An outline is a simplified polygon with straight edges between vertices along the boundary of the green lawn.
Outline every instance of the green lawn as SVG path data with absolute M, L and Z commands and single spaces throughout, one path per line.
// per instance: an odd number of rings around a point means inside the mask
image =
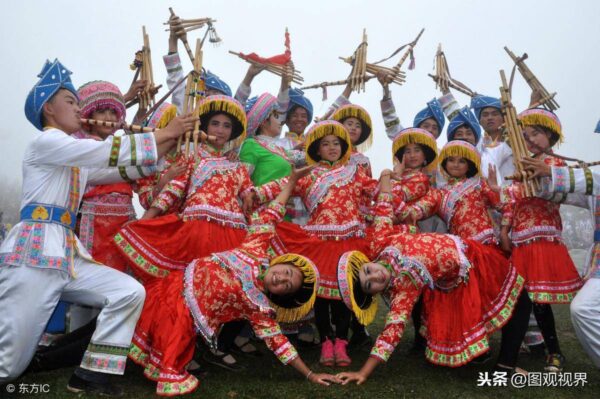
M 587 385 L 583 387 L 532 387 L 520 389 L 504 387 L 477 387 L 478 371 L 489 371 L 494 361 L 479 366 L 471 365 L 456 369 L 436 367 L 425 362 L 422 356 L 410 352 L 413 332 L 410 327 L 402 342 L 388 363 L 377 370 L 364 386 L 340 386 L 322 387 L 308 383 L 290 367 L 282 367 L 270 352 L 258 359 L 240 359 L 247 367 L 245 371 L 230 374 L 217 368 L 209 368 L 209 373 L 195 392 L 186 398 L 344 398 L 488 398 L 600 398 L 600 370 L 596 369 L 587 356 L 581 349 L 570 323 L 568 306 L 554 306 L 558 332 L 563 352 L 567 359 L 566 371 L 587 373 Z M 77 396 L 66 391 L 65 387 L 72 369 L 43 373 L 26 375 L 13 384 L 25 383 L 50 384 L 50 393 L 33 395 L 0 392 L 0 397 L 14 398 L 21 397 L 72 398 Z M 126 392 L 125 398 L 154 398 L 155 384 L 143 378 L 140 368 L 132 364 L 127 369 L 127 375 L 120 380 Z M 519 365 L 529 371 L 543 371 L 544 359 L 522 354 Z M 318 349 L 301 350 L 302 358 L 315 370 L 337 371 L 318 367 Z M 384 312 L 381 308 L 377 320 L 369 329 L 372 335 L 381 330 Z M 352 354 L 354 370 L 365 360 L 367 352 Z M 496 350 L 499 344 L 499 334 L 495 334 L 492 344 Z

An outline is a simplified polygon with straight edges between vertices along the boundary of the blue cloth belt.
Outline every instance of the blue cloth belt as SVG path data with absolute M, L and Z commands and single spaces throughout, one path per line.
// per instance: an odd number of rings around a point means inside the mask
M 77 218 L 77 214 L 65 208 L 59 206 L 35 203 L 30 203 L 21 209 L 20 214 L 20 221 L 28 221 L 59 224 L 69 229 L 74 230 L 76 226 Z

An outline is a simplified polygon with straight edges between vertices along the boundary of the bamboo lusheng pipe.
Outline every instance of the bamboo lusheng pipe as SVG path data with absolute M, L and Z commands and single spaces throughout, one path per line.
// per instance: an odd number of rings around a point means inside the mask
M 245 58 L 241 53 L 229 50 L 229 53 L 235 55 L 249 63 L 264 66 L 267 71 L 281 77 L 286 73 L 286 68 L 290 67 L 277 64 L 269 63 L 259 63 Z M 300 71 L 294 68 L 292 74 L 292 80 L 294 83 L 301 84 L 304 82 L 304 78 L 300 75 Z
M 402 71 L 397 71 L 392 68 L 381 66 L 374 64 L 366 63 L 366 72 L 371 74 L 376 75 L 380 73 L 383 73 L 387 75 L 392 76 L 392 82 L 396 83 L 401 86 L 406 80 L 406 74 Z M 338 57 L 342 60 L 349 64 L 352 64 L 352 57 Z M 365 83 L 366 81 L 369 79 L 365 79 Z
M 504 49 L 511 58 L 525 80 L 532 90 L 537 90 L 541 94 L 542 98 L 547 100 L 542 104 L 552 111 L 556 111 L 560 106 L 554 99 L 555 93 L 550 93 L 541 83 L 525 63 L 524 60 L 528 58 L 527 52 L 520 57 L 517 57 L 506 45 Z
M 536 179 L 530 179 L 528 174 L 523 167 L 521 161 L 525 156 L 529 156 L 521 130 L 521 125 L 517 117 L 516 111 L 511 101 L 511 97 L 507 80 L 503 69 L 500 73 L 502 84 L 500 88 L 502 109 L 504 117 L 504 121 L 508 134 L 508 138 L 513 151 L 513 161 L 518 174 L 523 177 L 523 184 L 526 198 L 534 196 L 539 187 L 539 181 Z
M 205 24 L 217 22 L 217 20 L 207 17 L 206 18 L 188 19 L 179 19 L 180 24 L 201 24 L 199 23 Z M 168 21 L 163 23 L 163 25 L 169 25 L 172 23 Z M 172 11 L 172 8 L 170 8 L 170 11 Z
M 136 97 L 131 100 L 125 104 L 126 108 L 129 108 L 139 103 L 139 97 Z M 162 88 L 162 84 L 158 86 L 153 86 L 150 91 L 150 93 L 152 96 L 156 95 L 161 88 Z M 156 109 L 156 105 L 157 104 L 153 105 L 151 109 L 154 110 Z
M 394 69 L 400 70 L 401 67 L 408 57 L 411 52 L 414 48 L 418 42 L 420 38 L 424 32 L 425 28 L 422 28 L 422 29 L 417 36 L 414 41 L 410 43 L 407 50 L 403 55 L 399 61 L 393 68 Z
M 186 80 L 189 75 L 190 74 L 196 72 L 194 71 L 190 71 L 189 73 L 184 76 L 162 97 L 157 101 L 155 102 L 154 106 L 149 109 L 144 115 L 141 119 L 141 120 L 145 120 L 153 114 L 175 90 Z M 157 89 L 162 87 L 162 85 L 158 85 Z
M 150 133 L 155 132 L 161 130 L 156 128 L 150 127 L 145 127 L 140 125 L 130 124 L 123 121 L 119 122 L 104 121 L 92 119 L 81 118 L 80 120 L 82 124 L 86 124 L 90 125 L 99 126 L 110 127 L 119 130 L 121 129 L 130 131 L 136 133 Z M 204 132 L 200 130 L 199 135 L 201 140 L 215 141 L 217 137 L 213 136 L 209 136 Z
M 194 56 L 187 40 L 185 37 L 179 36 L 179 38 L 182 42 L 183 43 L 187 53 L 192 63 L 194 62 Z M 176 16 L 171 6 L 169 9 L 171 16 Z
M 308 86 L 304 86 L 300 88 L 301 90 L 310 89 L 320 88 L 332 86 L 345 85 L 349 83 L 350 83 L 350 78 L 347 78 L 347 79 L 329 82 L 327 81 L 317 84 L 310 85 Z M 376 77 L 373 75 L 367 75 L 365 79 L 365 81 L 367 81 Z
M 201 79 L 200 72 L 202 69 L 203 54 L 202 49 L 202 43 L 200 39 L 197 39 L 193 64 L 194 72 L 189 74 L 186 87 L 184 106 L 184 113 L 188 113 L 192 109 L 193 114 L 197 119 L 193 129 L 189 131 L 185 132 L 184 154 L 187 159 L 189 155 L 191 141 L 194 140 L 194 153 L 197 154 L 197 136 L 200 132 L 199 107 L 200 101 L 203 97 L 204 93 L 203 80 Z M 180 135 L 177 145 L 177 153 L 181 152 L 182 138 Z
M 457 85 L 455 80 L 448 82 L 448 87 L 460 92 L 471 97 L 474 97 L 477 93 L 470 90 L 471 89 L 460 87 L 462 86 Z M 436 83 L 439 78 L 436 75 L 428 74 Z

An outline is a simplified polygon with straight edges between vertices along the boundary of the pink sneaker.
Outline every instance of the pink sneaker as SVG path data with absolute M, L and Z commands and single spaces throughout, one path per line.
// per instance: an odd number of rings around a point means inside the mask
M 334 346 L 331 340 L 327 338 L 322 344 L 321 353 L 319 362 L 324 366 L 332 367 L 335 361 L 334 356 Z
M 351 363 L 351 359 L 347 353 L 347 349 L 348 341 L 346 340 L 336 338 L 334 346 L 334 353 L 336 366 L 343 367 L 348 367 Z

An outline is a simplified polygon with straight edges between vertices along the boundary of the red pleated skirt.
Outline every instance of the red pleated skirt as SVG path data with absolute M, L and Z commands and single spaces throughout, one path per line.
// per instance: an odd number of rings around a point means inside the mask
M 281 222 L 276 227 L 277 237 L 276 242 L 273 246 L 280 251 L 300 254 L 310 259 L 317 266 L 320 276 L 320 286 L 318 290 L 318 296 L 327 299 L 341 300 L 337 278 L 337 268 L 340 257 L 346 252 L 356 250 L 368 253 L 369 249 L 368 241 L 364 238 L 353 237 L 339 240 L 322 239 L 317 236 L 308 233 L 299 226 L 295 224 L 287 222 Z
M 176 396 L 194 391 L 200 382 L 185 370 L 186 365 L 190 362 L 193 357 L 196 337 L 193 319 L 184 299 L 183 293 L 184 287 L 184 271 L 174 271 L 163 279 L 156 279 L 148 283 L 146 300 L 132 340 L 132 345 L 128 357 L 138 364 L 144 367 L 144 374 L 147 378 L 157 382 L 157 394 L 163 396 Z
M 532 301 L 536 303 L 561 304 L 570 303 L 577 292 L 582 287 L 583 282 L 568 252 L 567 247 L 560 241 L 536 240 L 513 248 L 511 260 L 513 264 L 525 279 L 525 286 Z
M 236 228 L 210 221 L 202 220 L 196 220 L 184 221 L 174 214 L 170 214 L 153 219 L 136 221 L 122 228 L 116 236 L 114 240 L 121 253 L 124 255 L 135 274 L 144 283 L 157 277 L 164 277 L 174 270 L 184 270 L 191 261 L 214 253 L 233 249 L 241 245 L 246 235 L 246 229 Z
M 125 273 L 128 265 L 128 261 L 114 245 L 112 239 L 124 224 L 132 220 L 127 216 L 117 216 L 95 215 L 93 216 L 83 216 L 87 219 L 86 222 L 92 225 L 88 226 L 85 222 L 80 223 L 80 229 L 86 229 L 87 234 L 85 238 L 92 241 L 92 245 L 90 253 L 95 261 Z M 86 246 L 90 244 L 84 242 Z M 80 237 L 83 242 L 83 236 Z
M 424 327 L 422 331 L 427 340 L 426 359 L 435 364 L 452 367 L 460 367 L 489 350 L 489 335 L 503 326 L 509 320 L 524 284 L 524 280 L 497 248 L 466 239 L 466 255 L 471 264 L 467 282 L 460 283 L 456 288 L 447 292 L 439 289 L 425 290 L 423 295 L 424 305 Z

